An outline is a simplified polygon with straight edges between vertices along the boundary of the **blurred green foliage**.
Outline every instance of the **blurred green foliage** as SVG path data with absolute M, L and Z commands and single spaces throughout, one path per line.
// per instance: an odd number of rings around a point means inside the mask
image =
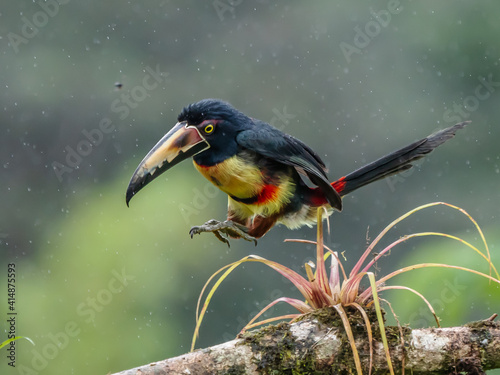
M 24 340 L 17 342 L 17 369 L 10 368 L 4 355 L 0 360 L 0 373 L 17 374 L 30 367 L 35 373 L 104 373 L 117 371 L 187 352 L 191 338 L 197 297 L 203 283 L 215 270 L 251 252 L 298 269 L 313 255 L 312 247 L 282 243 L 283 238 L 314 238 L 315 230 L 306 228 L 293 232 L 279 226 L 254 246 L 234 241 L 230 250 L 212 236 L 188 237 L 189 228 L 212 218 L 224 218 L 226 198 L 209 190 L 207 183 L 186 161 L 149 186 L 127 208 L 123 199 L 129 176 L 146 153 L 175 122 L 181 107 L 205 97 L 225 98 L 248 115 L 270 122 L 314 147 L 329 166 L 332 180 L 396 148 L 460 120 L 472 120 L 472 125 L 430 156 L 414 172 L 369 186 L 345 198 L 344 213 L 333 215 L 328 245 L 346 254 L 348 267 L 353 264 L 370 238 L 399 215 L 423 203 L 441 200 L 464 207 L 482 225 L 498 267 L 500 182 L 499 127 L 500 48 L 498 44 L 500 7 L 496 1 L 414 2 L 400 1 L 396 12 L 390 12 L 395 1 L 345 2 L 254 1 L 221 2 L 173 1 L 166 0 L 137 3 L 115 1 L 41 2 L 52 10 L 46 11 L 39 3 L 24 0 L 2 4 L 0 11 L 0 116 L 1 198 L 0 237 L 2 291 L 6 282 L 7 263 L 17 264 L 17 334 L 33 338 L 36 347 Z M 198 343 L 203 347 L 228 340 L 269 301 L 283 295 L 295 297 L 291 287 L 265 267 L 249 265 L 236 272 L 215 295 Z M 488 317 L 500 308 L 498 289 L 479 278 L 458 272 L 425 270 L 400 278 L 432 299 L 450 299 L 439 313 L 445 326 Z M 413 262 L 447 262 L 487 270 L 473 254 L 441 239 L 425 239 L 406 246 L 380 262 L 380 275 Z M 455 213 L 438 209 L 406 221 L 392 232 L 393 237 L 420 230 L 441 231 L 460 236 L 475 236 L 473 228 Z M 402 322 L 433 324 L 427 315 L 421 315 L 422 302 L 399 291 L 387 295 Z M 154 88 L 145 91 L 144 80 L 150 69 L 163 72 Z M 7 333 L 6 294 L 0 296 L 2 331 Z M 343 42 L 359 49 L 347 59 L 340 46 Z M 93 134 L 95 146 L 85 150 L 86 134 Z M 58 177 L 54 170 L 54 161 L 67 168 Z M 103 132 L 100 124 L 108 119 L 110 132 Z
M 498 301 L 500 301 L 500 287 L 480 276 L 463 271 L 439 268 L 416 270 L 391 280 L 390 285 L 403 285 L 411 287 L 423 294 L 431 304 L 440 318 L 442 326 L 456 326 L 475 319 L 485 319 L 498 311 Z M 431 263 L 438 263 L 451 264 L 469 268 L 489 275 L 489 267 L 486 261 L 473 251 L 459 242 L 455 242 L 448 239 L 440 239 L 429 244 L 421 243 L 414 245 L 407 245 L 405 250 L 409 253 L 405 260 L 406 264 Z M 420 328 L 435 324 L 434 318 L 424 303 L 418 301 L 418 297 L 404 291 L 392 291 L 385 296 L 390 301 L 394 301 L 397 305 L 397 313 L 403 322 L 407 323 L 413 328 Z M 461 238 L 469 242 L 485 253 L 479 235 L 461 232 Z M 490 249 L 492 256 L 492 261 L 495 266 L 500 263 L 500 256 L 497 245 Z M 498 234 L 488 238 L 492 244 L 499 244 Z

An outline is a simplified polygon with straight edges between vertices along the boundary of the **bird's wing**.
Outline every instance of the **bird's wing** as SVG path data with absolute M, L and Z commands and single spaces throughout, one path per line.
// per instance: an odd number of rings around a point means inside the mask
M 240 132 L 236 138 L 238 144 L 243 147 L 266 157 L 274 160 L 283 164 L 292 166 L 302 175 L 306 175 L 312 183 L 316 185 L 322 190 L 331 206 L 339 210 L 342 210 L 342 201 L 340 196 L 330 183 L 327 178 L 325 165 L 318 155 L 309 147 L 299 140 L 276 129 L 265 123 L 259 123 L 256 127 Z

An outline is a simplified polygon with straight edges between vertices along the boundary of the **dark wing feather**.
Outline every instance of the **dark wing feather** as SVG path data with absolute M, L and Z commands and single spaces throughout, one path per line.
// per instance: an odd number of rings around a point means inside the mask
M 327 178 L 325 165 L 318 155 L 309 147 L 299 140 L 278 130 L 263 122 L 256 121 L 256 126 L 251 129 L 245 130 L 239 133 L 236 138 L 238 144 L 263 156 L 277 161 L 283 164 L 292 166 L 301 174 L 307 176 L 312 183 L 316 185 L 322 190 L 331 206 L 339 210 L 342 210 L 342 201 L 340 196 L 330 183 Z

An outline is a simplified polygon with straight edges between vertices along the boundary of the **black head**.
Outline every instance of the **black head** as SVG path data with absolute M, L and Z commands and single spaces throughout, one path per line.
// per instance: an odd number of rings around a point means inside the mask
M 210 148 L 197 154 L 193 158 L 199 165 L 214 165 L 234 155 L 238 150 L 236 139 L 237 134 L 243 130 L 248 129 L 254 125 L 253 121 L 248 117 L 233 107 L 228 103 L 218 99 L 205 99 L 187 106 L 181 111 L 178 117 L 178 122 L 186 122 L 190 126 L 195 126 L 198 130 L 203 138 L 210 144 Z
M 204 99 L 198 102 L 185 106 L 178 116 L 178 122 L 187 121 L 188 124 L 193 125 L 197 125 L 206 120 L 223 120 L 238 123 L 247 121 L 248 117 L 226 102 L 218 99 Z
M 205 99 L 184 108 L 178 117 L 178 123 L 156 144 L 139 165 L 133 175 L 129 184 L 126 195 L 127 204 L 134 195 L 146 185 L 161 174 L 180 162 L 192 156 L 199 165 L 211 166 L 221 162 L 234 155 L 239 151 L 236 137 L 239 132 L 254 126 L 253 121 L 226 102 L 214 99 Z

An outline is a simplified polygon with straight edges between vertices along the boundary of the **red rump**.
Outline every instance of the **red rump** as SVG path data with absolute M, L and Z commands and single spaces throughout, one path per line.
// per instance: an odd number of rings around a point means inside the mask
M 317 187 L 310 190 L 311 194 L 309 198 L 309 204 L 315 207 L 319 207 L 329 203 L 325 196 L 322 190 L 318 187 Z M 342 192 L 344 189 L 346 184 L 345 177 L 343 177 L 336 181 L 331 183 L 332 187 L 342 196 Z
M 345 180 L 345 176 L 343 177 L 340 178 L 340 179 L 336 181 L 331 183 L 332 187 L 341 195 L 343 195 L 340 193 L 344 190 L 346 182 Z

